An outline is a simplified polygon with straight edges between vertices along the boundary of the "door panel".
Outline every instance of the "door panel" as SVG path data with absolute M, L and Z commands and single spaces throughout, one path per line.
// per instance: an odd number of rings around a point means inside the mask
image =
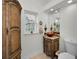
M 20 48 L 20 39 L 19 41 L 20 37 L 20 33 L 19 29 L 12 29 L 11 32 L 10 36 L 11 38 L 11 52 L 13 52 Z
M 20 20 L 19 17 L 20 19 L 19 12 L 18 7 L 17 9 L 15 5 L 11 5 L 11 14 L 10 27 L 18 26 L 17 27 L 21 26 L 20 25 Z M 14 10 L 15 10 L 15 11 L 14 12 Z

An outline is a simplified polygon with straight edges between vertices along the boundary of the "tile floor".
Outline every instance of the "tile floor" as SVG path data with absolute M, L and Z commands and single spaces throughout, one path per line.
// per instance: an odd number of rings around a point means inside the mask
M 42 53 L 40 54 L 39 54 L 30 58 L 31 59 L 52 59 L 49 57 L 45 55 L 47 54 Z M 56 59 L 55 57 L 54 59 Z

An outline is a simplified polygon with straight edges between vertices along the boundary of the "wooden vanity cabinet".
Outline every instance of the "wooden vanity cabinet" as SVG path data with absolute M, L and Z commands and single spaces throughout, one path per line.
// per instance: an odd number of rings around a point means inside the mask
M 51 57 L 52 59 L 55 55 L 56 51 L 60 50 L 59 49 L 59 37 L 55 37 L 53 38 L 52 36 L 52 38 L 45 36 L 43 38 L 43 50 L 46 55 Z
M 3 9 L 2 14 L 2 19 L 3 17 L 2 22 L 2 59 L 21 59 L 21 8 L 22 10 L 20 3 L 16 0 L 3 0 L 2 3 L 2 9 L 3 7 L 2 11 Z

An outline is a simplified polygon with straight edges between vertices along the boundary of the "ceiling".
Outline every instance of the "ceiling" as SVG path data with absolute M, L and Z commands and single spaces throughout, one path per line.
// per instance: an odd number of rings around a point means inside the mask
M 23 9 L 31 11 L 33 11 L 37 12 L 41 10 L 48 2 L 49 2 L 53 0 L 18 0 L 20 3 Z
M 46 9 L 46 12 L 49 12 L 50 8 L 54 8 L 55 9 L 60 8 L 65 5 L 66 5 L 68 4 L 64 1 L 69 1 L 67 0 L 17 0 L 19 1 L 21 5 L 23 10 L 26 10 L 38 13 L 41 11 L 45 11 Z M 72 1 L 77 1 L 75 0 L 74 0 Z
M 48 9 L 45 10 L 45 13 L 51 13 L 49 14 L 55 13 L 56 9 L 58 11 L 65 7 L 78 2 L 76 1 L 78 0 L 72 0 L 72 3 L 68 4 L 70 3 L 66 3 L 70 0 L 65 0 L 53 6 Z M 53 11 L 52 11 L 49 9 L 53 9 Z

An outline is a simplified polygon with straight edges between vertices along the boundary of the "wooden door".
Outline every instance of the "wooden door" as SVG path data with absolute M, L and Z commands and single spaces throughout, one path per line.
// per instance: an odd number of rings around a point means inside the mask
M 2 27 L 3 31 L 3 45 L 2 43 L 3 47 L 2 45 L 3 50 L 3 54 L 2 59 L 21 59 L 21 35 L 20 37 L 21 33 L 21 25 L 20 27 L 21 21 L 20 22 L 21 15 L 20 17 L 21 13 L 21 7 L 18 1 L 16 0 L 12 1 L 14 0 L 4 0 L 3 3 L 3 29 Z

